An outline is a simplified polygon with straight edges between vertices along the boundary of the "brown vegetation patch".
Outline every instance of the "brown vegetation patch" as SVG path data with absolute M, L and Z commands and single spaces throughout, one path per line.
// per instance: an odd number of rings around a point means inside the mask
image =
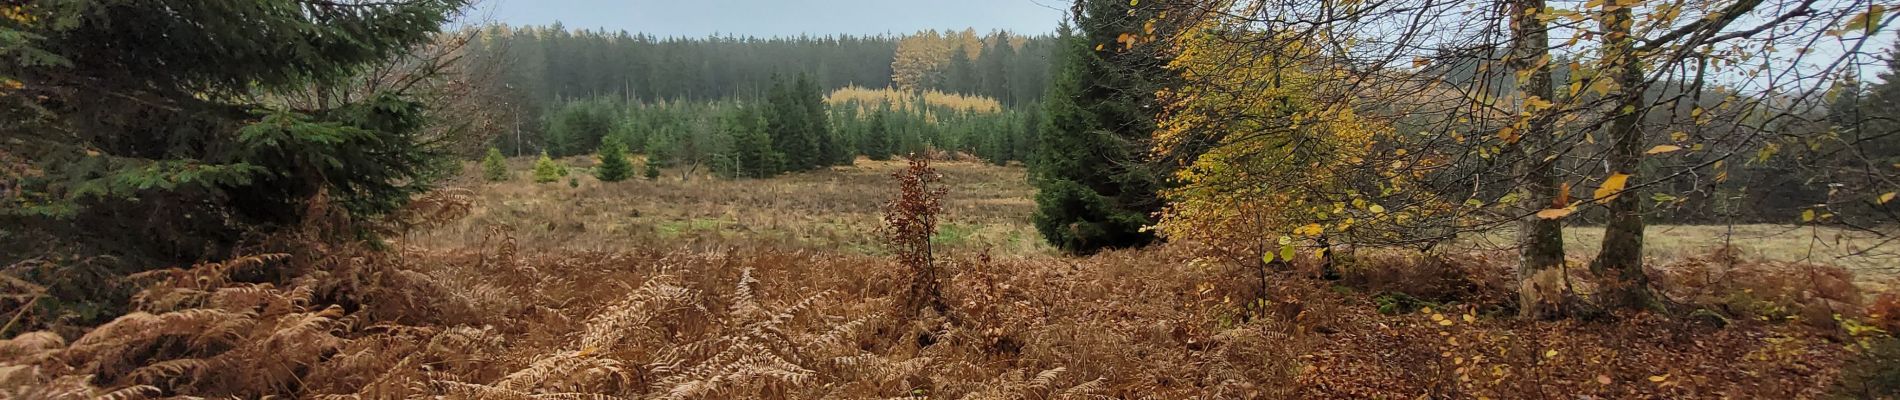
M 530 250 L 517 255 L 506 244 L 455 250 L 412 250 L 388 257 L 330 258 L 303 278 L 281 286 L 218 282 L 221 269 L 204 266 L 172 273 L 180 284 L 149 289 L 144 313 L 129 315 L 67 343 L 56 335 L 28 334 L 0 343 L 8 390 L 70 389 L 95 394 L 112 389 L 209 396 L 501 397 L 586 393 L 626 398 L 818 398 L 822 397 L 1061 398 L 1096 396 L 1180 398 L 1546 397 L 1588 395 L 1617 398 L 1813 398 L 1828 390 L 1842 360 L 1838 346 L 1791 324 L 1741 324 L 1717 328 L 1641 316 L 1606 323 L 1558 322 L 1523 323 L 1480 315 L 1472 306 L 1450 306 L 1397 316 L 1381 315 L 1369 294 L 1341 293 L 1307 277 L 1275 275 L 1263 303 L 1241 270 L 1196 259 L 1177 247 L 1108 252 L 1088 259 L 951 257 L 944 292 L 958 323 L 933 315 L 904 326 L 888 315 L 908 275 L 884 258 L 783 247 L 699 244 L 603 252 Z

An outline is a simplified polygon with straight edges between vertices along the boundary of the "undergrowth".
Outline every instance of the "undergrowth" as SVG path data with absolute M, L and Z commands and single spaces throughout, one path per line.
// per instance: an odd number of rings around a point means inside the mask
M 1239 271 L 1171 247 L 1135 252 L 1113 252 L 1075 261 L 1017 257 L 943 259 L 945 302 L 965 321 L 927 320 L 942 333 L 929 344 L 893 332 L 912 328 L 891 315 L 907 284 L 909 271 L 884 258 L 768 246 L 697 245 L 609 252 L 548 252 L 516 249 L 505 231 L 496 231 L 484 244 L 466 249 L 352 253 L 319 258 L 269 254 L 140 275 L 153 284 L 137 296 L 137 310 L 73 339 L 36 331 L 0 343 L 0 385 L 11 397 L 86 398 L 102 395 L 339 398 L 1065 398 L 1327 398 L 1383 396 L 1534 398 L 1563 394 L 1666 398 L 1814 398 L 1831 391 L 1844 356 L 1840 346 L 1791 323 L 1709 328 L 1651 316 L 1608 322 L 1520 322 L 1481 316 L 1474 305 L 1425 307 L 1403 316 L 1380 315 L 1369 294 L 1342 294 L 1296 273 L 1276 276 L 1259 307 L 1245 307 L 1256 286 L 1228 278 Z M 292 268 L 307 272 L 282 284 L 235 282 L 228 275 L 254 268 Z
M 1103 398 L 1801 398 L 1892 396 L 1894 313 L 1900 306 L 1890 294 L 1862 301 L 1850 274 L 1810 265 L 1757 262 L 1713 254 L 1656 271 L 1673 310 L 1598 320 L 1521 321 L 1509 317 L 1509 259 L 1499 254 L 1426 255 L 1362 250 L 1345 253 L 1338 282 L 1321 280 L 1311 259 L 1258 281 L 1254 268 L 1201 258 L 1190 246 L 1175 244 L 1075 258 L 1020 253 L 948 252 L 930 256 L 944 310 L 905 318 L 916 269 L 883 256 L 747 240 L 683 240 L 602 251 L 523 245 L 521 227 L 495 224 L 454 246 L 397 245 L 389 250 L 308 243 L 219 262 L 152 271 L 124 278 L 144 288 L 129 299 L 131 312 L 93 328 L 34 331 L 0 342 L 0 398 L 149 398 L 153 397 L 726 399 L 863 398 L 1036 399 Z M 449 191 L 399 216 L 392 236 L 461 218 L 471 195 Z M 1696 309 L 1720 314 L 1736 323 L 1712 326 L 1682 315 Z

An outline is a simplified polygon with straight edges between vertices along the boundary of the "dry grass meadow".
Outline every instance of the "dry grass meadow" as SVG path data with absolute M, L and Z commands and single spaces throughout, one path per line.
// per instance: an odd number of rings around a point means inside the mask
M 853 166 L 797 174 L 766 180 L 722 180 L 701 173 L 686 175 L 684 170 L 671 170 L 658 179 L 601 183 L 589 174 L 593 159 L 577 157 L 562 160 L 580 185 L 571 188 L 565 181 L 539 185 L 526 178 L 531 159 L 511 160 L 517 178 L 504 182 L 461 181 L 477 198 L 468 218 L 409 236 L 410 244 L 435 248 L 452 247 L 477 241 L 492 227 L 507 227 L 524 246 L 549 249 L 610 250 L 663 242 L 738 241 L 824 249 L 842 249 L 865 254 L 884 253 L 874 232 L 881 221 L 881 204 L 895 194 L 890 174 L 903 168 L 904 162 L 861 159 Z M 988 251 L 996 254 L 1043 255 L 1052 253 L 1028 221 L 1034 205 L 1024 170 L 971 162 L 955 162 L 939 165 L 946 186 L 952 188 L 945 200 L 945 217 L 934 243 L 950 251 Z
M 511 159 L 515 179 L 498 183 L 480 182 L 472 164 L 462 183 L 478 198 L 469 217 L 407 237 L 413 245 L 444 249 L 477 241 L 493 227 L 507 228 L 527 247 L 584 250 L 610 250 L 657 243 L 720 241 L 760 242 L 817 249 L 843 249 L 864 254 L 885 254 L 876 236 L 882 202 L 894 195 L 890 174 L 903 168 L 903 162 L 860 159 L 855 165 L 764 180 L 725 180 L 675 169 L 652 181 L 599 182 L 588 173 L 594 161 L 586 156 L 563 159 L 580 186 L 571 188 L 564 182 L 535 184 L 526 177 L 532 159 Z M 1645 251 L 1658 266 L 1707 255 L 1723 247 L 1733 249 L 1741 259 L 1844 266 L 1854 271 L 1861 285 L 1886 287 L 1900 270 L 1900 255 L 1864 249 L 1888 245 L 1874 237 L 1836 229 L 1787 225 L 1745 224 L 1737 225 L 1661 225 L 1649 227 Z M 946 251 L 1021 256 L 1051 256 L 1055 254 L 1030 224 L 1034 193 L 1023 168 L 998 166 L 977 162 L 951 162 L 937 165 L 949 189 L 944 222 L 934 242 Z M 1509 228 L 1463 237 L 1451 247 L 1457 251 L 1501 251 L 1512 246 Z M 1584 261 L 1601 244 L 1601 227 L 1567 227 L 1566 246 L 1572 256 Z
M 897 318 L 908 272 L 887 256 L 873 235 L 896 163 L 863 162 L 859 165 L 762 181 L 680 180 L 677 171 L 658 181 L 598 182 L 576 169 L 577 184 L 487 183 L 470 178 L 419 203 L 438 225 L 412 230 L 388 253 L 332 248 L 319 252 L 267 255 L 145 274 L 154 284 L 133 301 L 139 311 L 69 341 L 55 334 L 27 334 L 0 343 L 0 398 L 205 397 L 560 399 L 987 399 L 1770 398 L 1828 398 L 1868 382 L 1843 366 L 1854 337 L 1826 327 L 1829 314 L 1862 306 L 1861 295 L 1839 275 L 1793 277 L 1766 267 L 1727 271 L 1722 279 L 1703 279 L 1720 261 L 1685 250 L 1665 278 L 1676 297 L 1749 318 L 1668 318 L 1645 314 L 1606 320 L 1522 321 L 1507 316 L 1511 285 L 1498 250 L 1429 256 L 1363 251 L 1337 283 L 1311 279 L 1310 262 L 1260 277 L 1256 269 L 1207 261 L 1182 244 L 1072 258 L 1051 254 L 1026 223 L 1032 206 L 1022 170 L 969 163 L 941 163 L 950 192 L 941 244 L 948 310 Z M 236 277 L 264 268 L 299 274 L 287 284 L 250 283 Z
M 1761 224 L 1739 224 L 1733 225 L 1655 225 L 1648 227 L 1645 234 L 1645 254 L 1654 264 L 1665 265 L 1708 255 L 1722 248 L 1732 249 L 1738 259 L 1808 264 L 1841 266 L 1854 272 L 1858 284 L 1870 288 L 1893 288 L 1895 276 L 1900 276 L 1900 255 L 1889 249 L 1897 246 L 1874 236 L 1827 227 Z M 1603 231 L 1602 227 L 1570 227 L 1565 229 L 1566 249 L 1581 262 L 1600 248 Z M 1512 237 L 1508 228 L 1482 235 L 1471 235 L 1460 242 L 1456 249 L 1494 250 L 1511 246 Z

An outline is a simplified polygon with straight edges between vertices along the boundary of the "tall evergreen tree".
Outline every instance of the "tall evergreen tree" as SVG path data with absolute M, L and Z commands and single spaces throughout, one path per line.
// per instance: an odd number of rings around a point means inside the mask
M 980 87 L 978 73 L 974 63 L 965 51 L 961 49 L 952 50 L 949 60 L 945 67 L 945 81 L 942 89 L 948 92 L 966 94 L 977 94 Z
M 1154 44 L 1136 46 L 1120 38 L 1128 32 L 1142 32 L 1145 24 L 1161 11 L 1153 2 L 1136 5 L 1120 0 L 1078 0 L 1073 10 L 1080 35 L 1074 35 L 1065 23 L 1061 67 L 1045 101 L 1046 118 L 1040 131 L 1043 152 L 1035 174 L 1038 209 L 1032 220 L 1048 242 L 1068 252 L 1085 254 L 1112 247 L 1142 246 L 1157 240 L 1146 228 L 1162 204 L 1157 197 L 1162 175 L 1148 161 L 1148 139 L 1154 129 L 1154 96 L 1166 72 Z
M 812 127 L 804 107 L 799 104 L 795 83 L 789 84 L 781 77 L 775 76 L 767 98 L 765 115 L 775 151 L 784 157 L 783 169 L 775 172 L 815 169 L 819 164 L 820 155 L 817 146 L 817 139 L 811 131 Z
M 811 77 L 801 74 L 794 87 L 794 104 L 798 106 L 797 112 L 802 113 L 801 119 L 804 125 L 802 133 L 810 138 L 816 151 L 811 169 L 830 165 L 849 164 L 851 155 L 840 145 L 829 121 L 829 117 L 824 100 L 824 93 Z
M 981 56 L 981 73 L 977 74 L 980 88 L 978 92 L 993 97 L 1006 104 L 1015 105 L 1024 100 L 1015 98 L 1010 92 L 1010 69 L 1016 58 L 1016 49 L 1011 43 L 1011 36 L 1005 32 L 998 32 L 991 37 L 989 45 Z
M 113 247 L 144 247 L 139 255 L 189 261 L 225 256 L 242 231 L 265 232 L 300 222 L 318 194 L 354 217 L 369 218 L 395 210 L 443 174 L 443 142 L 424 137 L 425 111 L 415 97 L 402 91 L 353 92 L 361 71 L 427 41 L 465 2 L 457 0 L 382 2 L 316 7 L 304 2 L 255 0 L 43 1 L 7 1 L 14 17 L 0 17 L 0 129 L 0 157 L 26 165 L 22 173 L 0 171 L 9 189 L 0 191 L 0 226 L 114 226 L 110 233 L 89 232 L 85 235 L 107 242 L 121 234 L 136 237 Z M 330 88 L 324 101 L 292 101 L 313 88 Z M 0 263 L 18 261 L 4 255 L 20 254 L 0 247 Z

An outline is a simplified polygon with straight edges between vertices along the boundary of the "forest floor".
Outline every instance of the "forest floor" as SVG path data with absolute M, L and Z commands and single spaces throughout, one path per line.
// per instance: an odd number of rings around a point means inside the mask
M 1022 169 L 954 162 L 938 164 L 950 191 L 942 247 L 944 312 L 899 308 L 909 275 L 875 241 L 879 204 L 893 192 L 887 176 L 898 163 L 861 161 L 858 165 L 759 181 L 681 180 L 675 173 L 656 181 L 596 182 L 577 167 L 576 183 L 480 182 L 472 173 L 424 204 L 458 203 L 440 224 L 401 236 L 392 252 L 273 256 L 164 272 L 164 282 L 137 298 L 141 310 L 67 343 L 56 336 L 28 334 L 0 343 L 0 391 L 24 381 L 99 394 L 110 388 L 207 397 L 524 398 L 857 398 L 1041 399 L 1080 398 L 1853 398 L 1881 379 L 1854 366 L 1854 350 L 1869 342 L 1833 317 L 1866 303 L 1847 270 L 1773 261 L 1739 261 L 1685 250 L 1681 259 L 1661 262 L 1677 318 L 1648 313 L 1597 319 L 1526 321 L 1512 317 L 1507 250 L 1477 250 L 1427 257 L 1397 252 L 1362 251 L 1337 282 L 1314 279 L 1310 262 L 1271 272 L 1202 259 L 1183 244 L 1073 258 L 1052 254 L 1026 222 L 1033 207 Z M 280 264 L 307 272 L 280 286 L 241 283 L 229 278 L 244 270 Z M 1681 312 L 1683 307 L 1714 308 L 1716 312 Z

